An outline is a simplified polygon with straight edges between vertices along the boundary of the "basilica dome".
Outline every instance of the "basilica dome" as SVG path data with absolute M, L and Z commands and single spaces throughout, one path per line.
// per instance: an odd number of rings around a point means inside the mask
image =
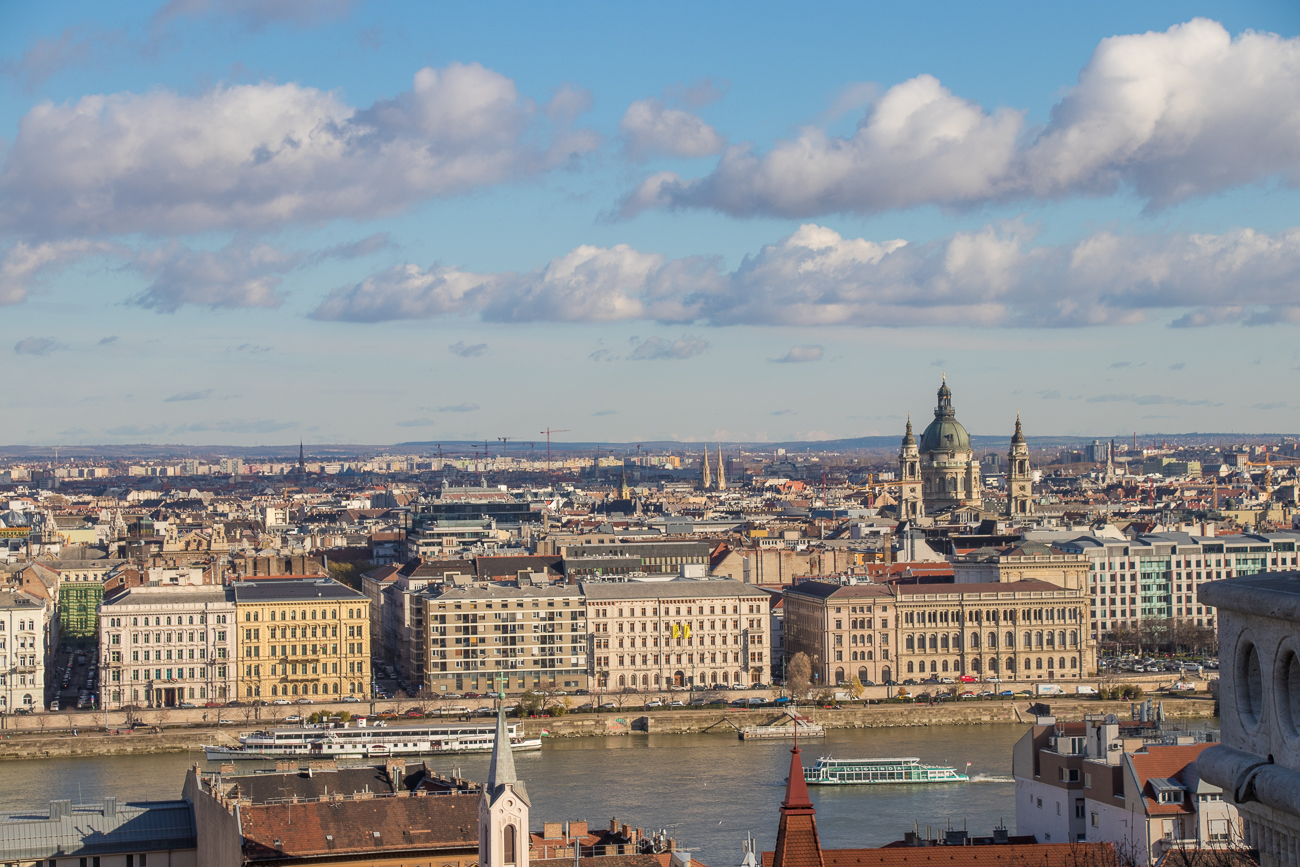
M 951 389 L 946 385 L 946 378 L 938 392 L 938 399 L 934 419 L 922 434 L 919 444 L 919 449 L 922 453 L 933 452 L 971 452 L 971 446 L 969 434 L 961 423 L 957 421 L 951 403 Z

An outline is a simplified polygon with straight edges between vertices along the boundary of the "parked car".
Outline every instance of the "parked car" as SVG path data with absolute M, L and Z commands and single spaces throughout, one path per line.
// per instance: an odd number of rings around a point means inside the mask
M 663 701 L 656 699 L 646 702 L 645 707 L 648 708 L 658 708 L 663 706 Z
M 295 701 L 298 704 L 304 705 L 308 705 L 315 704 L 313 700 L 309 698 L 301 698 Z
M 972 675 L 966 674 L 959 677 L 960 683 L 975 683 L 979 682 L 979 678 Z
M 361 700 L 354 695 L 349 695 L 342 698 L 341 701 L 345 703 L 359 703 Z
M 1002 683 L 1002 679 L 995 675 L 994 676 L 990 676 L 985 679 L 986 682 L 991 683 Z
M 302 723 L 302 717 L 296 714 L 292 714 L 285 717 L 284 720 L 285 723 Z
M 767 703 L 765 699 L 761 697 L 751 697 L 746 700 L 749 706 L 759 706 L 763 705 Z
M 278 706 L 282 706 L 291 704 L 290 700 L 284 699 L 274 699 L 271 703 Z

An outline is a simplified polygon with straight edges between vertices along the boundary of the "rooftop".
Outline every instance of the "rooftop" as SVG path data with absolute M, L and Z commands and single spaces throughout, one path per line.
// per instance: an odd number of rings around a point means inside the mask
M 26 811 L 0 816 L 0 861 L 48 858 L 65 855 L 94 855 L 127 851 L 194 848 L 196 844 L 195 822 L 190 802 L 182 800 L 128 803 L 119 805 L 114 798 L 108 798 L 102 804 L 74 805 L 68 800 L 50 802 L 48 810 L 39 812 Z

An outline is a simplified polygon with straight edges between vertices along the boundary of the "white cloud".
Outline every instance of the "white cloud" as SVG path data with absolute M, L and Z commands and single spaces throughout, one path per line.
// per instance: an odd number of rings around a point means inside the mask
M 66 349 L 67 346 L 52 338 L 44 338 L 30 337 L 17 342 L 14 347 L 14 354 L 23 355 L 44 356 L 58 350 Z
M 1026 130 L 1022 113 L 1001 107 L 991 112 L 950 92 L 929 74 L 889 87 L 849 137 L 840 137 L 813 126 L 759 154 L 750 144 L 728 148 L 711 174 L 691 181 L 665 171 L 651 176 L 621 202 L 625 216 L 650 208 L 709 208 L 740 216 L 763 214 L 797 218 L 835 212 L 873 212 L 931 204 L 966 206 L 1006 200 L 1104 194 L 1130 188 L 1152 207 L 1275 177 L 1293 185 L 1300 182 L 1300 39 L 1248 31 L 1233 39 L 1219 23 L 1199 18 L 1166 31 L 1111 37 L 1101 42 L 1071 90 L 1052 110 L 1050 122 L 1040 131 Z
M 632 103 L 620 122 L 619 130 L 630 159 L 639 160 L 654 156 L 697 157 L 719 153 L 725 146 L 725 140 L 714 128 L 690 112 L 668 107 L 659 99 L 644 99 Z
M 98 254 L 120 252 L 120 248 L 105 243 L 82 240 L 70 240 L 33 244 L 17 241 L 0 255 L 0 306 L 19 303 L 25 300 L 34 283 L 38 277 L 58 271 L 76 261 Z
M 165 398 L 163 402 L 167 403 L 174 402 L 183 402 L 204 400 L 210 397 L 214 390 L 210 388 L 202 390 L 179 393 Z
M 704 353 L 709 347 L 709 341 L 696 337 L 686 336 L 673 341 L 651 336 L 637 344 L 629 356 L 629 360 L 682 360 Z
M 512 80 L 478 64 L 452 64 L 441 69 L 425 68 L 414 75 L 413 89 L 359 111 L 336 94 L 294 84 L 223 85 L 190 97 L 166 90 L 85 96 L 73 103 L 36 105 L 23 117 L 0 174 L 0 229 L 36 235 L 87 235 L 144 232 L 171 234 L 218 229 L 241 229 L 391 214 L 428 197 L 453 195 L 543 172 L 597 146 L 595 134 L 540 120 L 536 105 L 519 95 Z
M 213 307 L 236 308 L 254 307 L 275 308 L 283 304 L 285 297 L 277 291 L 285 274 L 303 262 L 307 255 L 300 252 L 288 252 L 269 245 L 236 241 L 217 251 L 193 250 L 174 242 L 163 247 L 138 253 L 128 266 L 152 279 L 151 284 L 132 302 L 162 312 L 173 312 L 187 304 Z
M 775 359 L 769 359 L 775 363 L 803 363 L 821 361 L 825 353 L 823 347 L 819 345 L 802 345 L 792 347 L 786 355 Z
M 811 224 L 745 258 L 736 270 L 724 273 L 717 257 L 672 259 L 620 245 L 610 248 L 580 247 L 532 272 L 476 274 L 438 265 L 426 270 L 407 264 L 330 293 L 312 315 L 317 318 L 367 322 L 460 315 L 510 322 L 555 321 L 577 322 L 652 321 L 677 324 L 810 326 L 837 325 L 901 327 L 937 325 L 1067 327 L 1135 323 L 1162 311 L 1179 314 L 1171 325 L 1300 322 L 1295 286 L 1300 284 L 1300 228 L 1269 234 L 1245 228 L 1219 234 L 1123 235 L 1102 231 L 1069 246 L 1035 245 L 1032 229 L 1013 221 L 920 244 L 843 237 L 829 228 Z M 601 349 L 591 359 L 611 360 L 617 357 Z
M 461 341 L 447 347 L 452 354 L 464 358 L 479 357 L 486 353 L 488 349 L 488 345 L 483 343 L 468 345 Z

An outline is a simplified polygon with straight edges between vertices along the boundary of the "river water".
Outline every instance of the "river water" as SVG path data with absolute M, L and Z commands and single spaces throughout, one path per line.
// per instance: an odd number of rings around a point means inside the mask
M 788 741 L 741 741 L 723 734 L 652 734 L 604 738 L 577 738 L 546 741 L 542 751 L 516 754 L 516 769 L 530 792 L 533 828 L 539 831 L 543 820 L 589 819 L 593 826 L 607 823 L 611 817 L 648 831 L 663 828 L 708 867 L 738 865 L 745 832 L 752 832 L 765 850 L 773 848 L 790 756 Z M 1027 728 L 1007 725 L 829 730 L 826 740 L 804 742 L 803 762 L 810 767 L 821 754 L 844 758 L 916 756 L 928 763 L 951 765 L 960 771 L 970 762 L 971 783 L 906 786 L 810 787 L 824 848 L 879 846 L 898 839 L 914 825 L 960 828 L 965 820 L 971 833 L 987 833 L 1002 820 L 1014 833 L 1014 787 L 1010 775 L 1012 746 Z M 0 812 L 43 808 L 47 800 L 63 798 L 95 803 L 108 794 L 122 800 L 178 798 L 186 768 L 201 756 L 195 753 L 86 759 L 47 759 L 0 762 Z M 484 779 L 489 761 L 487 755 L 432 758 L 429 765 L 445 773 L 457 768 L 469 779 Z

